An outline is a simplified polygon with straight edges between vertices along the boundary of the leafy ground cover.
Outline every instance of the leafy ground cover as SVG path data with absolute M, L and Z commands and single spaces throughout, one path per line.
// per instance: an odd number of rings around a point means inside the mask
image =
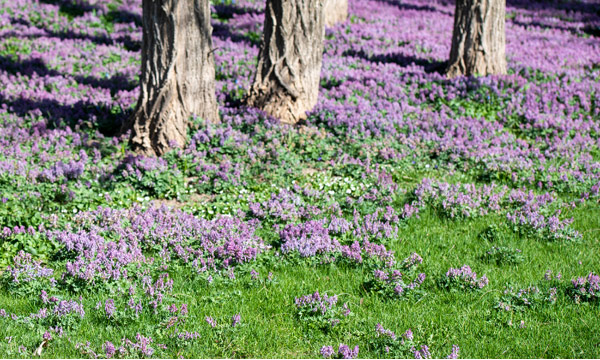
M 600 5 L 591 1 L 508 1 L 507 46 L 509 76 L 447 79 L 440 73 L 449 50 L 454 5 L 440 1 L 350 1 L 350 19 L 327 31 L 319 104 L 302 125 L 284 126 L 239 102 L 253 75 L 263 19 L 261 2 L 219 2 L 212 5 L 218 91 L 223 122 L 215 126 L 196 119 L 187 146 L 158 159 L 136 157 L 127 150 L 126 138 L 115 133 L 136 102 L 141 39 L 140 0 L 0 0 L 0 332 L 0 356 L 28 358 L 41 351 L 43 357 L 470 357 L 600 357 L 600 243 L 600 71 Z

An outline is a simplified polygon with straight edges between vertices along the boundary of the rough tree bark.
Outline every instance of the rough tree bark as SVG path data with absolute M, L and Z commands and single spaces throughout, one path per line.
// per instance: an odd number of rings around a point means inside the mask
M 306 117 L 305 112 L 313 108 L 317 101 L 322 60 L 324 32 L 323 5 L 323 0 L 267 0 L 266 5 L 264 31 L 259 54 L 256 75 L 246 99 L 247 105 L 259 108 L 286 123 L 294 123 Z
M 446 74 L 450 77 L 462 75 L 474 75 L 505 74 L 507 67 L 505 55 L 505 0 L 457 0 L 454 21 L 454 25 L 449 63 Z
M 323 14 L 324 12 L 324 19 L 326 27 L 331 27 L 338 23 L 345 21 L 348 15 L 348 0 L 325 0 Z
M 123 128 L 131 130 L 130 145 L 134 151 L 147 155 L 161 155 L 173 146 L 181 146 L 185 144 L 191 115 L 195 115 L 208 121 L 218 121 L 218 111 L 215 93 L 215 70 L 212 49 L 212 28 L 210 22 L 210 0 L 143 0 L 143 31 L 141 84 L 140 95 L 135 112 Z

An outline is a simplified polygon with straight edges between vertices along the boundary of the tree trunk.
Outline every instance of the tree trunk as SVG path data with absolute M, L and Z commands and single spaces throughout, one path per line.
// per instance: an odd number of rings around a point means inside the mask
M 331 27 L 341 22 L 345 21 L 348 15 L 348 0 L 325 0 L 324 9 L 324 19 L 326 27 Z
M 209 0 L 143 0 L 143 30 L 141 88 L 136 110 L 125 127 L 131 129 L 130 145 L 134 151 L 147 155 L 161 155 L 174 146 L 182 147 L 185 143 L 191 115 L 195 115 L 208 121 L 218 121 L 218 111 L 215 93 L 215 70 L 212 52 L 212 32 Z
M 461 75 L 474 75 L 505 74 L 507 67 L 505 55 L 505 0 L 457 0 L 454 21 L 454 26 L 449 64 L 447 70 L 447 75 L 452 78 Z
M 285 123 L 294 123 L 306 117 L 305 112 L 313 108 L 317 101 L 322 60 L 324 32 L 323 5 L 322 0 L 267 0 L 265 15 L 264 31 L 259 53 L 257 69 L 254 81 L 246 99 L 247 104 L 261 109 Z

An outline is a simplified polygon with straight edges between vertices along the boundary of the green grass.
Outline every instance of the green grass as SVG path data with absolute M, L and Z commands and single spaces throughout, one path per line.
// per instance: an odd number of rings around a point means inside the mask
M 208 357 L 316 357 L 321 346 L 328 344 L 336 346 L 341 342 L 361 347 L 360 357 L 378 357 L 363 341 L 364 333 L 372 332 L 377 322 L 399 333 L 411 327 L 417 339 L 430 345 L 435 355 L 444 357 L 454 343 L 460 345 L 462 358 L 500 357 L 523 358 L 546 357 L 576 357 L 595 358 L 600 356 L 597 334 L 600 329 L 598 305 L 584 303 L 577 305 L 563 293 L 556 303 L 512 315 L 512 326 L 493 309 L 507 282 L 524 287 L 542 282 L 544 272 L 548 269 L 562 273 L 566 281 L 598 267 L 600 219 L 596 216 L 600 208 L 596 203 L 574 211 L 575 228 L 584 229 L 584 239 L 581 243 L 562 244 L 523 239 L 509 234 L 500 245 L 516 247 L 523 250 L 525 261 L 517 266 L 500 266 L 488 263 L 480 257 L 492 245 L 478 236 L 489 224 L 502 222 L 490 216 L 475 220 L 459 221 L 444 220 L 430 213 L 422 214 L 421 219 L 410 221 L 400 231 L 398 241 L 391 245 L 400 259 L 416 250 L 424 259 L 422 271 L 429 275 L 424 285 L 427 294 L 419 300 L 396 301 L 383 299 L 362 289 L 365 269 L 331 265 L 319 266 L 267 261 L 255 264 L 262 277 L 272 270 L 276 283 L 253 287 L 248 286 L 249 275 L 243 275 L 233 282 L 216 281 L 212 285 L 187 271 L 172 273 L 176 284 L 172 296 L 179 302 L 188 303 L 192 316 L 182 328 L 191 331 L 198 331 L 202 336 L 192 344 L 181 348 L 171 347 L 166 356 Z M 328 334 L 311 331 L 295 317 L 294 297 L 316 291 L 339 295 L 341 301 L 348 302 L 354 314 L 341 330 Z M 117 345 L 123 337 L 132 338 L 138 331 L 148 336 L 158 336 L 167 329 L 156 325 L 152 316 L 124 326 L 107 328 L 106 319 L 95 316 L 92 310 L 75 333 L 70 333 L 68 337 L 81 342 L 88 339 L 94 349 L 100 349 L 103 341 L 110 340 Z M 437 279 L 449 268 L 469 264 L 479 274 L 487 274 L 491 285 L 478 292 L 451 292 L 437 287 Z M 0 327 L 0 338 L 13 337 L 12 343 L 1 347 L 5 356 L 15 356 L 18 343 L 31 349 L 37 346 L 30 330 L 17 324 Z M 219 323 L 228 322 L 234 313 L 242 314 L 242 324 L 226 342 L 220 341 L 204 320 L 204 316 L 213 316 Z M 42 354 L 45 358 L 82 356 L 66 338 L 54 341 Z M 12 312 L 25 314 L 38 310 L 29 302 L 0 292 L 0 303 Z M 84 296 L 85 308 L 91 310 L 101 297 L 91 292 Z M 518 326 L 523 319 L 525 328 Z

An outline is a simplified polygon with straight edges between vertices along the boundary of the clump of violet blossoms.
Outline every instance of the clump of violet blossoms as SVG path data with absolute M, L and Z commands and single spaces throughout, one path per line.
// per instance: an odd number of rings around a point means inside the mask
M 375 332 L 370 332 L 368 338 L 369 348 L 382 357 L 387 358 L 408 358 L 413 357 L 416 359 L 427 359 L 432 358 L 428 345 L 418 345 L 414 338 L 414 335 L 411 329 L 406 330 L 403 334 L 397 335 L 391 330 L 384 328 L 379 322 L 375 327 Z M 448 358 L 458 358 L 458 346 L 453 344 L 452 352 Z
M 11 293 L 24 296 L 39 294 L 41 290 L 48 290 L 55 287 L 56 281 L 53 276 L 54 270 L 50 268 L 43 266 L 40 260 L 34 260 L 31 254 L 20 251 L 13 259 L 13 266 L 7 266 L 6 271 L 0 272 L 0 284 L 6 287 Z
M 400 269 L 389 268 L 387 269 L 375 269 L 365 282 L 365 287 L 370 291 L 391 298 L 403 298 L 411 294 L 416 294 L 421 293 L 420 287 L 426 279 L 426 274 L 422 273 L 416 273 L 417 268 L 423 261 L 422 257 L 416 253 L 412 253 L 409 257 L 403 260 L 399 265 Z
M 370 333 L 369 340 L 370 347 L 376 353 L 386 357 L 408 357 L 410 353 L 410 349 L 415 347 L 413 340 L 414 338 L 412 331 L 409 329 L 404 333 L 398 337 L 392 330 L 386 329 L 379 323 L 375 327 L 375 331 Z
M 359 348 L 360 347 L 356 346 L 352 349 L 346 344 L 341 343 L 338 348 L 337 353 L 334 350 L 332 346 L 323 346 L 320 350 L 320 354 L 325 358 L 349 359 L 353 359 L 357 358 L 359 352 Z
M 489 281 L 485 274 L 477 279 L 477 275 L 467 264 L 460 268 L 450 268 L 440 280 L 440 285 L 445 288 L 454 290 L 458 289 L 477 290 L 481 289 L 488 285 Z
M 507 311 L 523 311 L 529 308 L 532 308 L 540 306 L 544 304 L 553 304 L 557 299 L 557 288 L 555 287 L 549 288 L 547 292 L 541 290 L 536 286 L 529 286 L 529 287 L 516 290 L 509 285 L 505 290 L 496 307 L 498 310 Z
M 600 298 L 600 276 L 599 276 L 592 272 L 590 272 L 587 277 L 579 277 L 571 281 L 572 287 L 567 290 L 573 296 L 574 300 L 578 303 L 582 301 L 593 302 L 599 302 Z
M 338 325 L 342 320 L 344 318 L 350 315 L 351 312 L 346 302 L 341 307 L 338 303 L 338 298 L 336 295 L 332 296 L 328 296 L 327 294 L 322 295 L 317 291 L 314 293 L 295 298 L 295 303 L 297 311 L 296 315 L 299 319 L 307 321 L 322 329 L 327 329 Z

